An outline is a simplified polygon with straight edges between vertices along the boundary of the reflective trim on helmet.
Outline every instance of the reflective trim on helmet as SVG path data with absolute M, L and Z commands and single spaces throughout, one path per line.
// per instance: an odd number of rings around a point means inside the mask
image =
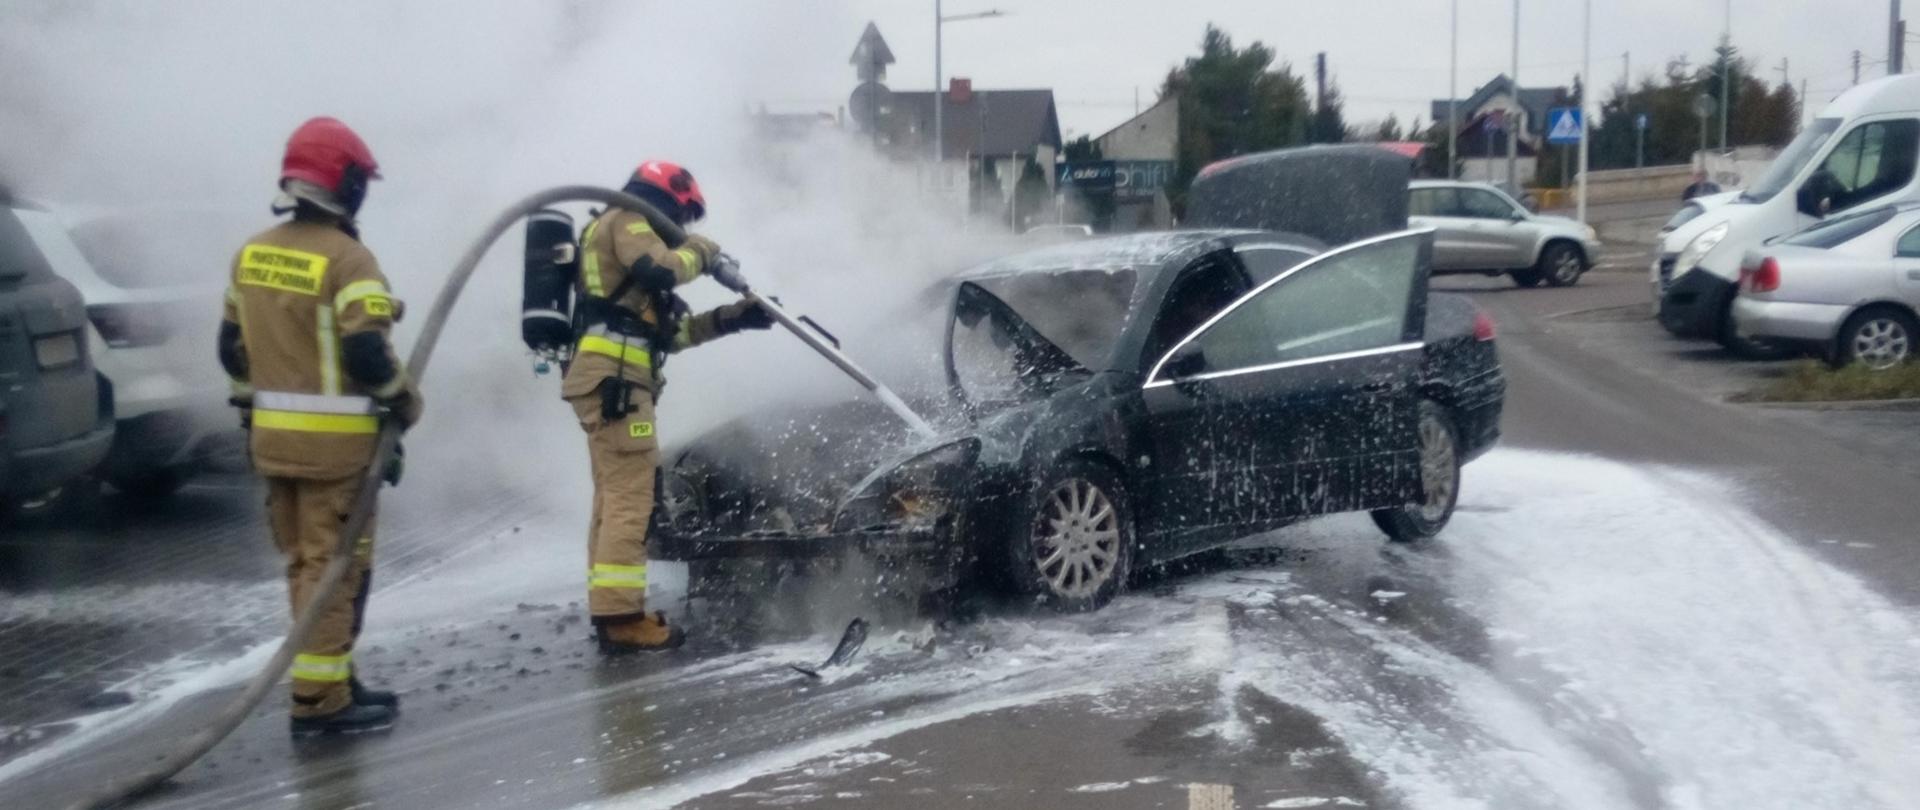
M 653 365 L 653 359 L 650 352 L 644 346 L 636 346 L 614 341 L 599 335 L 589 334 L 581 339 L 578 348 L 578 352 L 599 354 L 617 359 L 627 363 L 651 369 Z
M 300 653 L 296 655 L 290 669 L 290 676 L 296 680 L 331 683 L 348 681 L 351 676 L 351 653 L 332 656 Z

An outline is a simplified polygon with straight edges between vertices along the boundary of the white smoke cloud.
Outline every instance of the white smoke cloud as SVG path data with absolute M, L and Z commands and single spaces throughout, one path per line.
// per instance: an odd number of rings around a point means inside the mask
M 414 315 L 398 332 L 404 354 L 444 275 L 487 221 L 508 203 L 538 189 L 580 182 L 616 187 L 643 158 L 669 158 L 692 168 L 709 197 L 711 217 L 698 228 L 744 260 L 751 280 L 839 332 L 850 353 L 898 373 L 928 370 L 939 357 L 926 329 L 914 333 L 922 345 L 905 345 L 902 307 L 934 279 L 1001 249 L 988 228 L 971 234 L 917 191 L 910 167 L 890 166 L 850 139 L 832 136 L 774 146 L 753 137 L 748 114 L 755 99 L 779 96 L 784 77 L 840 57 L 865 22 L 831 4 L 776 2 L 683 3 L 574 0 L 567 2 L 172 2 L 161 4 L 40 0 L 0 10 L 0 184 L 55 204 L 188 207 L 232 211 L 267 228 L 280 151 L 290 130 L 313 114 L 339 116 L 366 138 L 383 168 L 361 216 L 364 237 Z M 463 500 L 497 487 L 553 493 L 556 504 L 586 509 L 587 475 L 583 443 L 552 377 L 534 378 L 518 340 L 518 229 L 492 252 L 449 323 L 425 381 L 428 419 L 410 439 L 410 481 L 399 497 Z M 675 358 L 661 412 L 661 433 L 670 445 L 731 417 L 757 413 L 790 400 L 856 396 L 857 388 L 791 338 L 777 332 L 738 336 Z M 212 228 L 187 258 L 218 286 L 236 246 L 229 228 Z M 684 291 L 698 310 L 727 300 L 720 288 L 705 280 Z M 211 346 L 186 345 L 194 363 L 213 363 Z

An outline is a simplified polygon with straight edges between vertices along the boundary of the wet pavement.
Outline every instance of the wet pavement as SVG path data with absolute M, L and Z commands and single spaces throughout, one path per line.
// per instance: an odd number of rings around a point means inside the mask
M 1670 358 L 1624 313 L 1645 298 L 1643 273 L 1598 271 L 1574 289 L 1517 291 L 1495 279 L 1450 278 L 1436 286 L 1470 291 L 1497 318 L 1511 386 L 1504 447 L 1468 468 L 1460 513 L 1440 543 L 1393 547 L 1362 518 L 1316 520 L 1156 574 L 1098 614 L 1057 616 L 987 602 L 948 622 L 906 621 L 879 626 L 854 664 L 811 681 L 788 667 L 824 659 L 844 621 L 872 606 L 757 605 L 799 632 L 753 634 L 728 619 L 741 604 L 696 604 L 696 640 L 679 653 L 606 662 L 595 656 L 578 605 L 580 516 L 477 483 L 451 494 L 403 488 L 384 513 L 374 609 L 361 657 L 373 679 L 402 693 L 406 714 L 392 734 L 294 745 L 275 700 L 147 807 L 1174 807 L 1464 807 L 1896 807 L 1920 789 L 1905 768 L 1920 741 L 1913 492 L 1920 479 L 1876 433 L 1911 427 L 1885 415 L 1803 430 L 1805 416 L 1732 405 Z M 171 503 L 139 509 L 109 497 L 78 519 L 12 529 L 0 544 L 0 659 L 11 662 L 0 716 L 15 740 L 0 750 L 0 806 L 48 807 L 149 758 L 228 697 L 285 622 L 276 560 L 259 526 L 258 489 L 239 474 L 203 479 Z M 83 702 L 119 690 L 136 701 L 88 713 Z

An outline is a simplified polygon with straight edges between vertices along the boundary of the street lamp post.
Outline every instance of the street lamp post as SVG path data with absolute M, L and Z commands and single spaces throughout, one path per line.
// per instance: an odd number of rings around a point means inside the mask
M 1590 128 L 1587 114 L 1589 106 L 1587 96 L 1592 90 L 1591 55 L 1591 12 L 1592 0 L 1584 0 L 1583 57 L 1581 96 L 1578 102 L 1581 128 L 1578 161 L 1576 219 L 1583 224 L 1587 221 L 1589 153 Z
M 933 117 L 934 145 L 933 160 L 937 164 L 944 159 L 944 111 L 945 101 L 942 53 L 943 25 L 950 22 L 1005 16 L 1003 12 L 996 9 L 982 12 L 945 16 L 942 10 L 942 0 L 934 0 L 935 22 L 934 64 L 935 76 L 932 99 L 934 113 Z
M 1519 38 L 1520 0 L 1513 0 L 1513 21 L 1511 63 L 1511 97 L 1504 123 L 1507 130 L 1507 181 L 1511 191 L 1517 195 L 1521 192 L 1516 176 L 1516 156 L 1518 141 L 1518 130 L 1522 109 L 1520 105 L 1520 86 L 1518 74 L 1519 62 Z
M 1720 102 L 1720 120 L 1719 143 L 1720 151 L 1724 153 L 1728 146 L 1728 121 L 1731 105 L 1730 80 L 1733 64 L 1730 52 L 1722 52 L 1722 90 Z M 1723 32 L 1723 48 L 1731 49 L 1731 12 L 1732 0 L 1725 0 L 1725 22 Z
M 1458 128 L 1457 121 L 1458 7 L 1458 0 L 1453 0 L 1451 6 L 1451 19 L 1448 118 L 1448 141 L 1447 174 L 1448 179 L 1456 179 L 1457 151 L 1456 141 Z

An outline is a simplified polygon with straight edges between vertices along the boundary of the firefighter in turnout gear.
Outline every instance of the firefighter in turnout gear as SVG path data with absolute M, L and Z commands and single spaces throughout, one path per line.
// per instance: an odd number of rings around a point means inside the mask
M 401 310 L 373 256 L 358 240 L 354 217 L 378 168 L 365 143 L 340 121 L 316 117 L 298 128 L 287 143 L 275 212 L 292 218 L 249 239 L 234 258 L 219 337 L 218 357 L 234 383 L 235 404 L 243 408 L 254 467 L 266 479 L 268 515 L 275 543 L 286 557 L 291 606 L 296 614 L 307 603 L 338 544 L 338 535 L 375 450 L 381 418 L 396 418 L 409 427 L 420 418 L 423 400 L 389 345 L 389 329 Z M 398 709 L 395 696 L 362 687 L 352 655 L 367 603 L 374 538 L 370 521 L 346 576 L 291 664 L 293 736 L 377 730 L 391 726 Z
M 741 301 L 690 317 L 674 290 L 713 269 L 720 250 L 712 240 L 691 233 L 681 245 L 668 245 L 641 214 L 617 208 L 602 213 L 583 229 L 577 311 L 581 332 L 561 389 L 587 435 L 594 491 L 589 537 L 589 607 L 602 653 L 613 654 L 676 648 L 684 641 L 684 630 L 669 623 L 662 611 L 646 611 L 647 530 L 655 506 L 658 451 L 655 405 L 665 380 L 660 373 L 669 354 L 744 329 L 767 329 L 773 324 L 771 314 L 757 305 Z M 690 172 L 672 163 L 649 161 L 636 170 L 623 190 L 649 202 L 680 225 L 702 218 L 705 201 Z

